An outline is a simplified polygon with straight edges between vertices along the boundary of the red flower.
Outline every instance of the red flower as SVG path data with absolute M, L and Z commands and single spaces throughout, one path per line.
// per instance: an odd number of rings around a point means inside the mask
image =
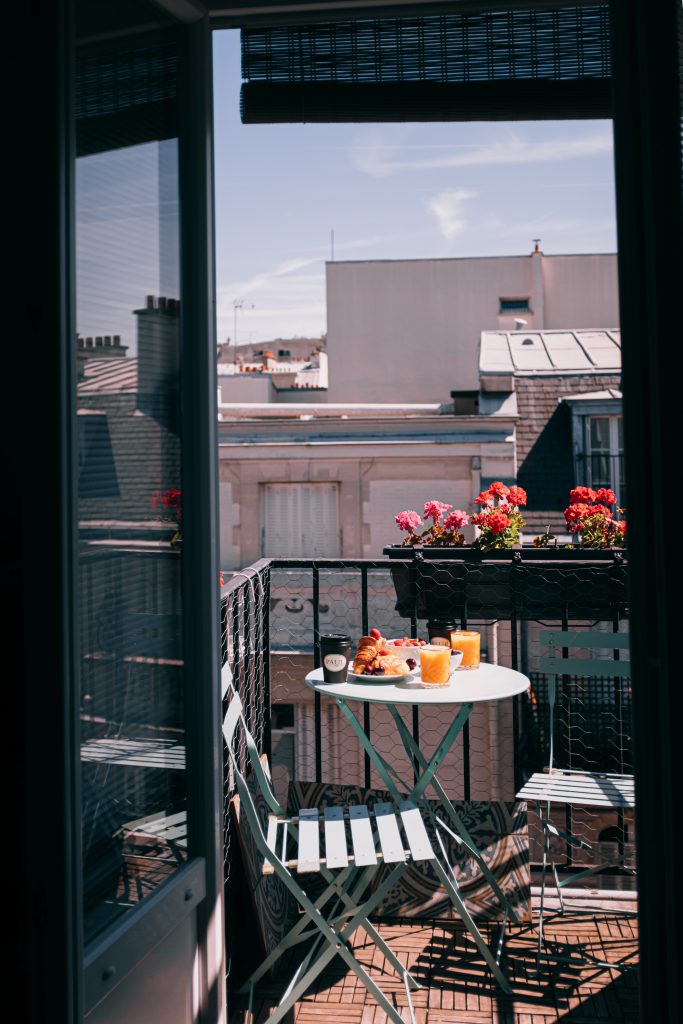
M 510 489 L 501 481 L 495 481 L 490 485 L 489 490 L 490 494 L 496 497 L 501 498 L 507 497 Z
M 626 532 L 627 525 L 626 520 L 621 520 L 613 524 L 620 533 L 621 533 L 622 537 L 625 536 Z
M 570 495 L 570 504 L 595 502 L 596 498 L 596 492 L 591 488 L 582 486 L 578 486 L 571 490 Z
M 610 488 L 600 488 L 596 493 L 594 500 L 605 504 L 605 505 L 612 506 L 616 504 L 616 495 Z
M 493 494 L 490 488 L 481 492 L 478 497 L 474 499 L 474 504 L 484 505 L 489 503 L 493 498 Z
M 504 512 L 499 509 L 494 509 L 486 518 L 486 525 L 491 531 L 492 535 L 498 535 L 511 525 L 511 520 Z
M 522 488 L 517 486 L 513 486 L 509 488 L 508 497 L 508 502 L 513 506 L 525 506 L 527 503 L 527 496 L 526 491 Z
M 590 507 L 590 516 L 603 516 L 607 519 L 612 519 L 612 514 L 611 510 L 604 505 L 600 504 L 596 504 Z
M 573 533 L 580 529 L 581 520 L 590 515 L 592 511 L 589 505 L 582 502 L 578 502 L 571 505 L 565 510 L 564 515 L 569 531 Z

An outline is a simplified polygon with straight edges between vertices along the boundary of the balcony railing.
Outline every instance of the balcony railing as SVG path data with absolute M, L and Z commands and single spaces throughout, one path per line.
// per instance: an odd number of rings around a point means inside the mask
M 222 592 L 224 654 L 246 709 L 247 720 L 261 750 L 270 757 L 276 792 L 285 803 L 290 781 L 315 781 L 381 788 L 368 758 L 335 709 L 304 685 L 305 673 L 320 665 L 319 637 L 323 632 L 349 632 L 354 640 L 376 625 L 386 636 L 425 635 L 424 595 L 419 586 L 396 594 L 403 585 L 394 560 L 265 559 L 232 576 Z M 539 555 L 520 551 L 505 559 L 431 561 L 427 580 L 430 602 L 441 589 L 460 625 L 481 631 L 483 658 L 524 672 L 531 679 L 531 692 L 513 700 L 476 706 L 463 735 L 438 771 L 451 800 L 512 801 L 523 779 L 546 763 L 548 736 L 546 678 L 538 671 L 541 629 L 550 627 L 604 629 L 609 651 L 609 634 L 629 628 L 625 554 L 587 553 L 578 562 L 576 552 Z M 556 717 L 556 763 L 589 770 L 632 771 L 630 682 L 626 680 L 565 677 L 560 681 Z M 590 837 L 594 850 L 614 844 L 632 858 L 633 822 L 586 814 L 569 823 L 575 834 Z M 366 734 L 389 762 L 401 766 L 389 715 L 381 706 L 362 704 L 357 711 Z M 405 721 L 417 742 L 429 750 L 439 738 L 442 724 L 438 710 L 410 708 Z M 226 884 L 235 869 L 229 810 L 230 789 L 225 789 Z M 539 836 L 530 827 L 531 861 L 540 858 Z M 569 846 L 564 851 L 565 867 L 575 865 Z M 406 561 L 397 565 L 405 572 L 415 571 Z

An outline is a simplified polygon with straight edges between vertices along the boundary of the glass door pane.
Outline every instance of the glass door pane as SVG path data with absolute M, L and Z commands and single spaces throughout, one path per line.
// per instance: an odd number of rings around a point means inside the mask
M 76 204 L 80 591 L 81 727 L 85 941 L 134 907 L 187 860 L 184 675 L 181 623 L 182 473 L 180 454 L 180 395 L 179 212 L 176 96 L 177 52 L 172 34 L 125 48 L 80 52 L 77 70 L 77 135 Z

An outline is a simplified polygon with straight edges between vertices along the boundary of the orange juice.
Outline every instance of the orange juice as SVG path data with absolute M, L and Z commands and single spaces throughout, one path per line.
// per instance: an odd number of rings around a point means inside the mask
M 451 651 L 449 647 L 428 645 L 419 649 L 422 685 L 427 686 L 445 686 L 449 684 L 451 673 Z
M 477 669 L 480 664 L 480 633 L 475 631 L 461 630 L 454 630 L 451 634 L 451 645 L 453 650 L 461 650 L 463 654 L 459 669 Z

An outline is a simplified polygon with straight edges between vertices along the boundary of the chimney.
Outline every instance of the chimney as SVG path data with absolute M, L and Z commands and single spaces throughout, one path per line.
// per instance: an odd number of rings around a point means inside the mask
M 531 303 L 531 308 L 534 313 L 534 327 L 542 331 L 545 327 L 545 323 L 544 304 L 545 306 L 543 267 L 544 254 L 540 248 L 540 239 L 534 239 L 534 249 L 531 255 L 532 262 Z
M 149 310 L 153 310 L 155 307 L 155 297 L 152 295 L 148 295 L 146 298 L 146 308 Z

